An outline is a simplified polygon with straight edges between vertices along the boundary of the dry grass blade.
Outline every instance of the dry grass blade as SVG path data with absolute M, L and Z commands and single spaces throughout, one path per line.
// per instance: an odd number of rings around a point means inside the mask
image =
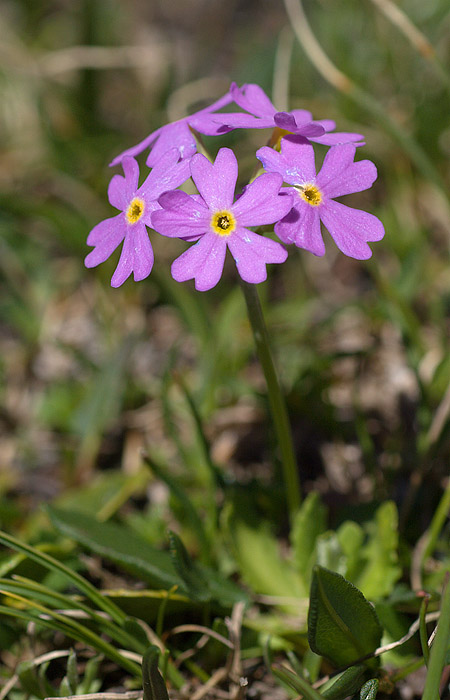
M 199 625 L 193 624 L 187 624 L 185 625 L 180 625 L 174 628 L 170 631 L 170 635 L 183 633 L 190 632 L 199 632 L 205 635 L 213 638 L 220 642 L 229 648 L 234 649 L 232 642 L 213 630 Z
M 426 36 L 416 27 L 402 9 L 389 0 L 371 0 L 391 23 L 397 27 L 409 41 L 415 50 L 421 54 L 434 68 L 436 72 L 448 88 L 450 88 L 450 78 L 444 67 L 437 58 L 435 50 L 433 46 Z

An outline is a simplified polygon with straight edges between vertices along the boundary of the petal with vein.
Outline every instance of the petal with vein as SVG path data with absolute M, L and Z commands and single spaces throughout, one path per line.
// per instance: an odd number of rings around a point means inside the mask
M 289 196 L 280 196 L 279 193 L 282 183 L 282 176 L 277 173 L 264 173 L 247 186 L 244 193 L 235 203 L 233 207 L 233 212 L 239 224 L 243 226 L 256 226 L 274 223 L 285 216 L 292 206 L 292 198 Z
M 128 232 L 125 238 L 118 264 L 114 273 L 111 279 L 111 286 L 116 288 L 122 285 L 131 274 L 133 270 L 134 256 L 134 250 L 133 237 Z
M 226 240 L 222 237 L 212 233 L 204 236 L 194 245 L 187 250 L 172 263 L 171 271 L 174 279 L 180 282 L 191 279 L 195 279 L 195 288 L 199 291 L 206 291 L 214 287 L 218 282 L 222 274 L 225 258 L 227 246 Z
M 234 194 L 238 172 L 238 166 L 236 157 L 231 149 L 227 148 L 221 148 L 218 153 L 214 163 L 211 163 L 203 154 L 198 154 L 191 159 L 191 174 L 199 192 L 212 211 L 229 208 L 233 205 Z
M 251 283 L 259 283 L 264 281 L 267 277 L 266 263 L 281 263 L 285 261 L 287 257 L 287 251 L 277 242 L 248 230 L 244 228 L 239 228 L 228 240 L 229 249 L 235 260 L 239 274 L 244 281 Z
M 126 233 L 126 226 L 122 213 L 114 217 L 104 220 L 95 226 L 88 235 L 87 244 L 96 247 L 85 257 L 85 264 L 88 268 L 93 267 L 105 261 L 120 244 L 124 238 Z
M 112 178 L 108 187 L 108 197 L 110 204 L 121 211 L 125 211 L 129 203 L 129 200 L 127 196 L 126 185 L 126 180 L 124 176 L 116 174 Z
M 257 116 L 272 116 L 277 110 L 271 102 L 266 94 L 258 84 L 246 84 L 239 88 L 234 82 L 231 86 L 230 91 L 234 102 L 247 111 Z
M 285 244 L 294 244 L 298 247 L 307 250 L 315 255 L 320 257 L 325 254 L 325 247 L 322 236 L 320 222 L 319 208 L 313 207 L 303 201 L 299 201 L 286 217 L 275 226 L 275 233 Z
M 361 260 L 371 258 L 372 252 L 366 241 L 380 241 L 384 235 L 384 227 L 380 220 L 370 213 L 349 207 L 330 199 L 325 205 L 321 207 L 320 215 L 323 223 L 330 233 L 339 249 L 346 255 Z

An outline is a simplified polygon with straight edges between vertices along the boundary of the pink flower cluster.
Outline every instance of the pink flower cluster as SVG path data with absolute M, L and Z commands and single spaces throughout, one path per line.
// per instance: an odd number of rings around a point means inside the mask
M 179 282 L 194 279 L 196 290 L 205 291 L 215 286 L 221 277 L 227 249 L 234 258 L 240 278 L 252 284 L 266 280 L 268 263 L 283 263 L 288 256 L 284 245 L 247 228 L 273 224 L 275 233 L 283 243 L 296 245 L 322 257 L 325 252 L 321 222 L 328 230 L 340 250 L 348 256 L 362 260 L 372 256 L 368 242 L 379 241 L 385 235 L 382 223 L 373 215 L 335 201 L 336 197 L 369 189 L 377 177 L 376 167 L 368 160 L 355 161 L 356 147 L 365 144 L 361 134 L 334 131 L 335 123 L 330 120 L 313 121 L 311 113 L 305 110 L 278 112 L 262 89 L 253 83 L 240 88 L 233 83 L 228 93 L 211 106 L 183 119 L 159 128 L 140 143 L 117 156 L 110 165 L 122 165 L 123 175 L 114 175 L 108 189 L 109 202 L 121 213 L 96 225 L 88 235 L 87 244 L 94 247 L 85 260 L 86 267 L 93 267 L 105 261 L 119 245 L 123 243 L 120 259 L 111 281 L 112 287 L 118 287 L 133 273 L 135 282 L 146 278 L 152 270 L 154 258 L 147 228 L 164 236 L 180 238 L 194 243 L 172 263 L 172 277 Z M 237 160 L 231 148 L 221 148 L 213 164 L 198 151 L 194 133 L 217 136 L 238 128 L 274 130 L 272 140 L 274 147 L 264 146 L 255 153 L 265 172 L 248 184 L 236 199 L 235 191 L 238 174 Z M 151 169 L 143 184 L 139 186 L 139 165 L 134 157 L 150 147 L 147 164 Z M 330 146 L 320 171 L 316 173 L 314 151 L 311 141 Z M 191 196 L 178 188 L 191 177 L 199 193 Z M 216 111 L 233 102 L 241 109 L 236 112 Z

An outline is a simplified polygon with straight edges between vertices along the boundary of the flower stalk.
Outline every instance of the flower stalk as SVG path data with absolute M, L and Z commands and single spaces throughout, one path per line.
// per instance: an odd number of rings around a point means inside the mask
M 269 403 L 281 459 L 287 505 L 291 521 L 300 507 L 301 501 L 301 488 L 294 448 L 292 434 L 285 401 L 280 385 L 272 356 L 267 328 L 265 322 L 256 286 L 241 280 L 241 284 L 246 302 L 248 316 L 252 329 L 258 356 L 266 381 Z

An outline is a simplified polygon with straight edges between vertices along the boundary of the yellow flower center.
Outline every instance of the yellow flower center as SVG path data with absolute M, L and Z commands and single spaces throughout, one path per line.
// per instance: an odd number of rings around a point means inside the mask
M 145 202 L 141 198 L 135 197 L 131 202 L 128 207 L 126 211 L 126 218 L 129 224 L 135 224 L 142 216 L 144 212 L 145 208 Z
M 304 184 L 306 185 L 297 186 L 296 188 L 303 200 L 312 206 L 317 206 L 321 203 L 322 199 L 322 195 L 319 189 L 315 185 L 311 184 Z
M 222 236 L 228 236 L 235 230 L 236 226 L 236 221 L 232 213 L 228 211 L 217 211 L 212 217 L 211 222 L 211 226 L 214 232 Z

